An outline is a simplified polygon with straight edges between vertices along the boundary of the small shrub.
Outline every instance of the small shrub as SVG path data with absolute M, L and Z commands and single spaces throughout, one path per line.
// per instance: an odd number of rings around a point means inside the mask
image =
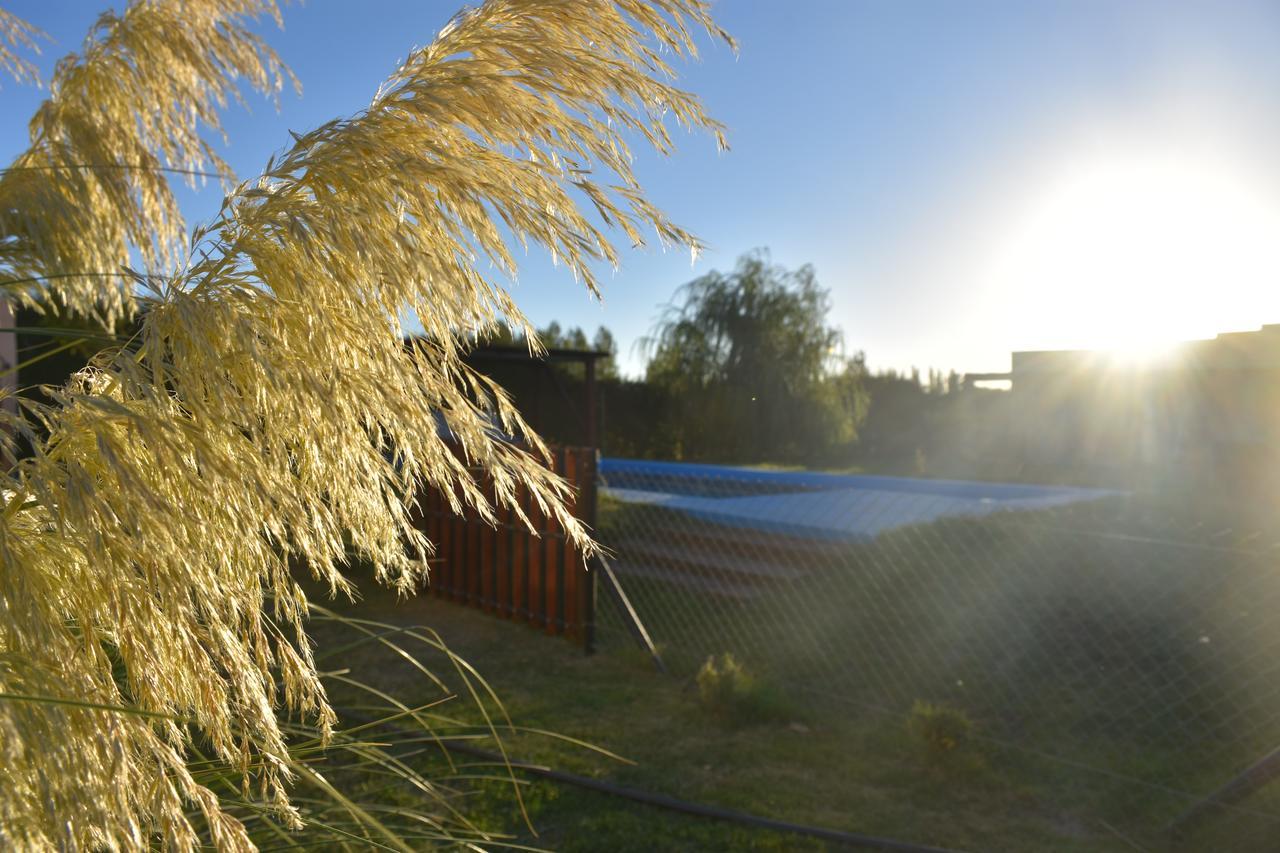
M 747 671 L 731 654 L 726 652 L 722 655 L 709 657 L 696 676 L 699 698 L 704 708 L 722 718 L 737 722 L 776 722 L 788 720 L 793 716 L 791 704 L 784 694 Z
M 908 719 L 908 729 L 922 745 L 927 755 L 933 758 L 942 758 L 955 752 L 969 741 L 973 723 L 962 710 L 947 705 L 935 704 L 917 700 L 913 706 Z
M 717 658 L 713 656 L 708 658 L 696 676 L 696 681 L 700 698 L 704 705 L 712 708 L 730 705 L 736 696 L 743 694 L 752 688 L 754 680 L 730 653 L 726 653 Z

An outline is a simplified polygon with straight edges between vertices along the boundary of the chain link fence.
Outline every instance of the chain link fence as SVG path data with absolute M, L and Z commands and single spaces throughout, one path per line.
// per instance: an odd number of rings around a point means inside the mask
M 671 671 L 690 678 L 709 656 L 730 653 L 761 677 L 835 713 L 860 714 L 898 732 L 918 701 L 956 710 L 971 719 L 973 738 L 1009 774 L 1048 788 L 1062 809 L 1139 849 L 1276 849 L 1280 822 L 1280 759 L 1269 756 L 1280 744 L 1280 541 L 1186 500 L 1182 511 L 1169 502 L 1095 490 L 870 477 L 845 477 L 605 459 L 600 470 L 599 534 L 621 583 Z M 617 612 L 602 606 L 597 632 L 606 651 L 631 642 Z

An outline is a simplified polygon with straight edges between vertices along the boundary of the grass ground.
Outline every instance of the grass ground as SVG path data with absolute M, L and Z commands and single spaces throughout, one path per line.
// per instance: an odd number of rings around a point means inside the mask
M 1033 783 L 1020 759 L 973 740 L 942 756 L 928 752 L 908 730 L 906 716 L 890 718 L 817 705 L 808 697 L 788 696 L 763 720 L 734 721 L 704 708 L 694 682 L 658 674 L 644 656 L 633 650 L 587 657 L 565 641 L 449 603 L 425 597 L 402 602 L 372 588 L 367 599 L 343 612 L 400 625 L 426 624 L 436 628 L 454 651 L 475 665 L 500 696 L 516 725 L 551 731 L 597 745 L 629 760 L 625 762 L 555 738 L 533 733 L 508 733 L 504 739 L 514 757 L 642 789 L 779 819 L 966 850 L 1121 850 L 1133 848 L 1099 824 L 1086 825 L 1060 806 L 1047 779 Z M 676 814 L 552 782 L 533 782 L 522 789 L 536 836 L 522 825 L 509 784 L 483 780 L 470 787 L 463 802 L 489 829 L 513 832 L 516 841 L 565 850 L 825 850 L 820 842 Z M 438 688 L 386 650 L 368 644 L 330 661 L 412 706 L 438 697 Z M 474 722 L 476 710 L 460 701 L 454 713 Z M 337 704 L 356 699 L 338 694 Z
M 708 654 L 725 648 L 781 683 L 813 687 L 842 699 L 855 717 L 869 721 L 886 745 L 915 698 L 948 704 L 968 712 L 993 751 L 985 757 L 1014 786 L 1052 803 L 1068 825 L 1099 843 L 1121 835 L 1140 845 L 1163 844 L 1162 828 L 1195 801 L 1273 748 L 1278 733 L 1276 665 L 1280 636 L 1268 603 L 1280 601 L 1274 574 L 1275 527 L 1263 528 L 1238 509 L 1142 497 L 977 519 L 952 519 L 892 531 L 870 541 L 809 553 L 797 542 L 787 564 L 805 573 L 753 599 L 720 602 L 648 576 L 624 577 L 633 600 L 675 666 L 686 673 Z M 762 543 L 716 530 L 706 522 L 658 507 L 603 502 L 600 527 L 605 541 L 636 542 L 650 536 L 699 542 L 716 533 L 726 556 L 749 560 L 764 555 Z M 1236 840 L 1231 849 L 1277 849 Z
M 1270 557 L 1280 538 L 1236 510 L 1175 503 L 1114 501 L 1006 519 L 956 520 L 903 529 L 822 557 L 776 594 L 735 602 L 718 601 L 649 577 L 625 581 L 675 675 L 661 675 L 625 637 L 613 611 L 602 605 L 599 616 L 606 651 L 588 658 L 566 641 L 429 596 L 401 602 L 366 582 L 364 602 L 340 608 L 349 615 L 400 626 L 430 625 L 489 681 L 520 729 L 503 737 L 514 757 L 660 794 L 796 822 L 964 850 L 1094 851 L 1167 849 L 1160 827 L 1274 744 L 1280 633 L 1270 615 L 1280 603 Z M 532 781 L 520 787 L 534 832 L 525 825 L 502 769 L 478 767 L 459 792 L 467 813 L 518 842 L 568 850 L 822 850 L 817 841 L 684 816 L 552 782 Z M 367 643 L 325 660 L 411 706 L 437 700 L 440 688 L 387 648 Z M 758 676 L 750 713 L 730 713 L 703 703 L 694 675 L 707 654 L 731 651 Z M 1182 849 L 1274 850 L 1278 824 L 1254 812 L 1213 820 Z M 972 719 L 972 733 L 947 750 L 930 749 L 908 724 L 915 699 L 957 709 Z M 647 530 L 662 536 L 691 520 L 658 508 L 631 508 L 602 503 L 601 537 Z M 457 700 L 446 709 L 460 727 L 481 720 L 475 704 Z M 595 744 L 627 760 L 606 756 L 545 731 Z M 359 705 L 360 698 L 338 686 L 335 704 Z M 438 749 L 426 748 L 414 760 L 439 765 Z M 433 670 L 448 671 L 448 660 L 428 654 Z

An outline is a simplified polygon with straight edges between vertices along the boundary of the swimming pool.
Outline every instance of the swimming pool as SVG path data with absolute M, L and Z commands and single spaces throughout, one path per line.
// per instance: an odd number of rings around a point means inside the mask
M 600 468 L 606 494 L 624 503 L 653 505 L 684 512 L 722 524 L 810 538 L 870 538 L 892 528 L 958 516 L 980 516 L 1002 511 L 1027 510 L 1098 499 L 1116 493 L 1108 490 L 1022 484 L 761 470 L 728 466 L 637 460 L 605 457 Z

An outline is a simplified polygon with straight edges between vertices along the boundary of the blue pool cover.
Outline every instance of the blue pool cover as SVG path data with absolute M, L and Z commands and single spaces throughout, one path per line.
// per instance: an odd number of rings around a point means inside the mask
M 900 526 L 931 522 L 944 517 L 981 516 L 1003 511 L 1041 509 L 1118 494 L 1109 490 L 1004 483 L 762 470 L 713 465 L 648 461 L 606 457 L 600 462 L 605 494 L 625 503 L 654 505 L 685 512 L 722 524 L 808 538 L 837 539 L 866 539 Z

